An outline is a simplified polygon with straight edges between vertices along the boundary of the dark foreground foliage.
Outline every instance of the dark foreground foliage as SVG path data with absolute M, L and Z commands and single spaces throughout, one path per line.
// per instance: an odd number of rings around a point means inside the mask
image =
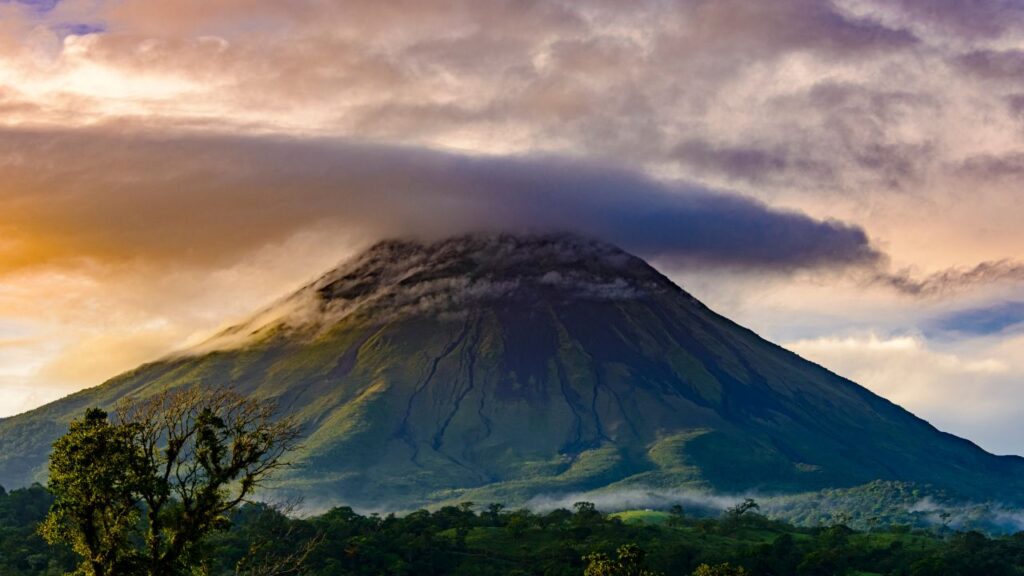
M 668 575 L 717 574 L 724 563 L 749 575 L 808 576 L 841 574 L 944 575 L 1024 575 L 1024 533 L 994 539 L 975 532 L 931 532 L 898 527 L 859 533 L 840 525 L 817 528 L 799 528 L 765 519 L 751 510 L 714 519 L 687 518 L 677 509 L 674 513 L 644 512 L 608 516 L 583 503 L 574 509 L 537 514 L 521 510 L 507 511 L 498 506 L 459 506 L 395 516 L 361 515 L 342 507 L 305 519 L 291 519 L 264 505 L 246 505 L 232 516 L 230 529 L 215 534 L 206 544 L 210 564 L 195 571 L 213 575 L 274 573 L 276 565 L 291 571 L 292 565 L 280 562 L 309 547 L 302 569 L 292 574 L 325 575 L 583 575 L 587 565 L 583 557 L 617 559 L 621 547 L 634 543 L 642 553 L 646 571 Z M 35 532 L 53 498 L 39 485 L 6 493 L 0 490 L 0 576 L 57 575 L 73 569 L 79 560 L 67 549 L 49 547 Z

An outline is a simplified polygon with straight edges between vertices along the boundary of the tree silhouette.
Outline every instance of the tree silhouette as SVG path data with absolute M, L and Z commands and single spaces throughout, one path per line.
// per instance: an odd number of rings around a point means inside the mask
M 727 516 L 735 518 L 740 518 L 745 514 L 752 511 L 760 510 L 760 507 L 754 499 L 747 498 L 742 502 L 737 504 L 726 511 Z

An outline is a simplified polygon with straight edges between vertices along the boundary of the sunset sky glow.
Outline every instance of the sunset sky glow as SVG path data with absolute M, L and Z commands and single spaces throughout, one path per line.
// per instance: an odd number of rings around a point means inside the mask
M 1024 453 L 1024 2 L 1013 0 L 691 0 L 642 2 L 211 0 L 0 0 L 0 417 L 27 410 L 193 343 L 288 293 L 374 241 L 394 235 L 438 236 L 482 229 L 525 230 L 563 228 L 603 237 L 643 256 L 715 310 L 902 405 L 936 425 L 998 453 Z

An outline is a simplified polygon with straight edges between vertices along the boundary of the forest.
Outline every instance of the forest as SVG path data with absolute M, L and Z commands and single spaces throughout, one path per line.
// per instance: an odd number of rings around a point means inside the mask
M 360 514 L 344 506 L 306 517 L 284 514 L 280 507 L 252 503 L 234 510 L 223 527 L 203 542 L 205 562 L 193 572 L 215 576 L 236 574 L 355 575 L 541 575 L 560 576 L 638 574 L 689 575 L 889 575 L 1007 575 L 1024 573 L 1024 533 L 993 538 L 978 532 L 959 532 L 940 526 L 930 530 L 898 525 L 858 532 L 840 524 L 803 529 L 760 516 L 755 503 L 748 501 L 714 517 L 700 517 L 682 509 L 605 514 L 587 502 L 543 513 L 468 503 L 399 515 Z M 0 490 L 0 576 L 53 576 L 73 571 L 80 560 L 69 548 L 47 544 L 37 530 L 54 500 L 45 487 L 37 485 L 8 492 Z M 623 548 L 636 557 L 634 564 L 615 562 Z

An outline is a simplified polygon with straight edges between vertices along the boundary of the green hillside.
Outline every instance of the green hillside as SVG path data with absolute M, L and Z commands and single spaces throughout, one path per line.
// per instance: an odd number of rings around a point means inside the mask
M 109 406 L 120 398 L 174 387 L 231 385 L 242 393 L 275 399 L 305 425 L 306 441 L 295 458 L 301 466 L 282 479 L 282 487 L 323 505 L 342 503 L 368 508 L 408 509 L 432 502 L 467 500 L 518 504 L 538 495 L 596 490 L 690 488 L 727 493 L 792 493 L 861 485 L 879 479 L 929 484 L 962 497 L 1024 501 L 1024 459 L 990 455 L 970 442 L 939 431 L 903 409 L 717 315 L 639 259 L 605 244 L 563 235 L 554 236 L 468 236 L 435 243 L 387 242 L 187 355 L 148 364 L 101 385 L 0 423 L 0 485 L 19 486 L 40 479 L 49 446 L 72 417 L 91 405 Z

